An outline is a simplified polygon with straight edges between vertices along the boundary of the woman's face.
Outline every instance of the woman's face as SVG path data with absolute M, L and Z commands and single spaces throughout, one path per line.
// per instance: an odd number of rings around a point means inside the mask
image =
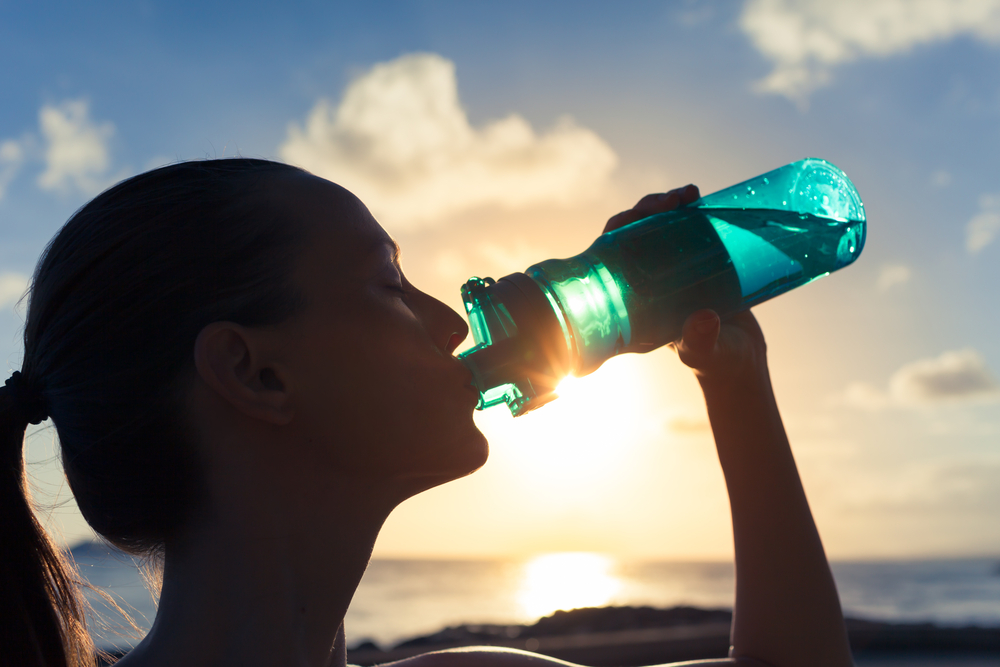
M 295 420 L 309 441 L 317 446 L 317 462 L 353 476 L 395 482 L 405 496 L 472 472 L 485 462 L 488 452 L 486 441 L 471 418 L 478 398 L 467 369 L 451 354 L 469 332 L 466 323 L 454 310 L 412 286 L 402 274 L 397 246 L 357 198 L 333 183 L 305 174 L 281 176 L 277 197 L 306 226 L 308 243 L 298 263 L 295 279 L 307 300 L 303 310 L 288 323 L 288 357 L 293 371 Z

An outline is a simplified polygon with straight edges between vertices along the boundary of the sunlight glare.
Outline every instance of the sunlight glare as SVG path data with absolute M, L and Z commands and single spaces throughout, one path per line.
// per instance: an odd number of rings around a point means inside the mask
M 568 375 L 556 386 L 555 393 L 561 397 L 572 398 L 573 396 L 578 395 L 581 390 L 580 385 L 580 380 L 572 375 Z
M 648 432 L 657 430 L 658 420 L 655 412 L 642 410 L 648 402 L 646 384 L 639 365 L 630 359 L 614 359 L 593 374 L 580 378 L 568 376 L 559 383 L 556 390 L 559 398 L 543 408 L 520 419 L 516 425 L 530 443 L 530 454 L 535 464 L 549 470 L 560 469 L 571 475 L 593 479 L 609 473 Z
M 622 588 L 622 581 L 614 574 L 615 564 L 614 559 L 601 554 L 581 552 L 543 554 L 525 563 L 518 600 L 524 613 L 533 619 L 549 615 L 555 611 L 607 605 Z

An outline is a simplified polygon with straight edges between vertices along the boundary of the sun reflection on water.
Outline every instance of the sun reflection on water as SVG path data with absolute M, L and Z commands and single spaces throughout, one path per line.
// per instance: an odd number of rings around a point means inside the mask
M 583 607 L 601 606 L 610 603 L 622 587 L 622 582 L 615 573 L 616 563 L 612 558 L 600 554 L 581 552 L 542 554 L 525 563 L 520 587 L 517 594 L 519 603 L 525 615 L 534 618 L 546 616 L 558 610 L 566 610 Z

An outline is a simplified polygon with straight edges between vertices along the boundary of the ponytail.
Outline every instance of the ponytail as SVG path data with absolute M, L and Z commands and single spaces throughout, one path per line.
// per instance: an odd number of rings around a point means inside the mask
M 197 440 L 189 425 L 186 400 L 194 372 L 192 349 L 199 332 L 212 321 L 233 321 L 245 326 L 267 326 L 288 320 L 305 302 L 293 279 L 295 263 L 307 241 L 306 225 L 274 202 L 268 180 L 300 170 L 277 162 L 239 158 L 173 164 L 127 179 L 103 192 L 73 215 L 46 248 L 33 275 L 24 330 L 24 365 L 0 390 L 0 667 L 80 667 L 94 664 L 94 649 L 85 630 L 83 598 L 62 554 L 52 544 L 32 512 L 25 481 L 23 443 L 26 425 L 50 417 L 57 431 L 65 476 L 84 518 L 107 542 L 132 555 L 146 556 L 161 553 L 165 543 L 180 532 L 206 496 Z
M 42 399 L 27 392 L 18 372 L 0 389 L 0 606 L 0 666 L 37 667 L 79 667 L 96 664 L 93 646 L 85 627 L 84 609 L 75 580 L 62 553 L 50 540 L 31 508 L 23 459 L 23 439 L 28 423 L 38 423 L 45 418 Z

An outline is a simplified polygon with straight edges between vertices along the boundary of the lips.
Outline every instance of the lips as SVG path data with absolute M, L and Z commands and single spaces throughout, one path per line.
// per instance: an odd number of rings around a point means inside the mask
M 461 369 L 462 374 L 465 380 L 463 388 L 470 392 L 475 398 L 477 405 L 480 398 L 480 390 L 475 386 L 473 376 L 470 370 L 456 358 L 456 361 Z

